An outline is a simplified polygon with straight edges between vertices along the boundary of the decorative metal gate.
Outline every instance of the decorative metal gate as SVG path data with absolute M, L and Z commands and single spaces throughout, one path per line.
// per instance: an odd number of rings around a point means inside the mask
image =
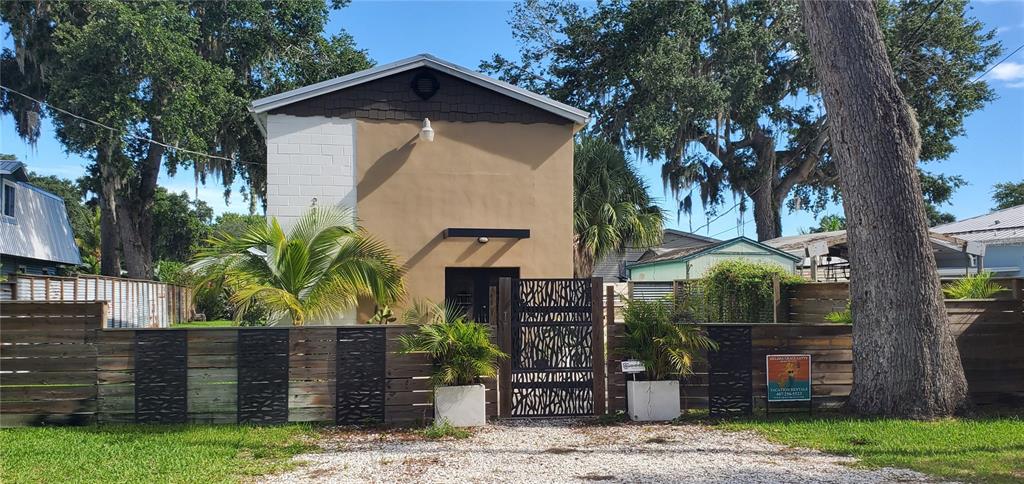
M 593 414 L 595 407 L 594 395 L 595 365 L 593 342 L 594 313 L 591 279 L 512 279 L 510 340 L 510 416 L 564 416 Z M 600 309 L 596 313 L 600 317 Z

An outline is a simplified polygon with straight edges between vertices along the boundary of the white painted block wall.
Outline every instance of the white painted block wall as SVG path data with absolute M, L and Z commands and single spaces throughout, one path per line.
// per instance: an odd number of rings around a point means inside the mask
M 269 115 L 267 121 L 267 217 L 276 217 L 285 230 L 304 212 L 312 205 L 314 197 L 318 206 L 331 205 L 345 206 L 354 211 L 356 207 L 355 158 L 355 120 L 324 117 L 301 117 L 282 115 Z
M 356 195 L 355 164 L 355 120 L 324 117 L 301 117 L 282 115 L 268 115 L 267 123 L 267 217 L 276 217 L 283 229 L 288 230 L 292 223 L 312 205 L 314 197 L 318 206 L 332 205 L 348 207 L 355 214 L 357 200 Z M 311 321 L 307 323 L 356 324 L 355 310 L 351 310 L 339 321 Z

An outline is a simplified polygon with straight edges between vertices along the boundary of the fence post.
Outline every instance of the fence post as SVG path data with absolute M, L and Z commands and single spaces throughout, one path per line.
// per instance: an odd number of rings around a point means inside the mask
M 610 364 L 610 355 L 614 349 L 611 346 L 611 329 L 616 320 L 615 313 L 615 289 L 612 285 L 605 288 L 605 297 L 604 301 L 605 305 L 604 339 L 604 351 L 603 360 L 601 363 L 604 369 L 604 376 L 606 384 L 605 408 L 607 414 L 609 405 L 608 402 L 611 392 L 608 388 L 610 381 L 610 374 L 612 370 L 609 366 Z
M 772 275 L 773 301 L 773 323 L 779 323 L 780 321 L 779 313 L 781 298 L 780 278 L 776 275 Z
M 511 389 L 511 371 L 512 367 L 511 358 L 514 357 L 511 346 L 512 290 L 512 278 L 504 277 L 498 279 L 498 310 L 499 346 L 509 357 L 500 360 L 499 371 L 499 416 L 510 417 L 512 400 Z
M 591 283 L 592 329 L 592 354 L 593 376 L 594 410 L 595 415 L 605 415 L 607 406 L 606 394 L 605 355 L 605 325 L 603 317 L 602 293 L 603 283 L 603 277 L 592 277 Z

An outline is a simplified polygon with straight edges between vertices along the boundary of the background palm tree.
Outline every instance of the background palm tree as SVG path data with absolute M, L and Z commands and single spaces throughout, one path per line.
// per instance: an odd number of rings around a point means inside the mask
M 312 319 L 320 320 L 341 316 L 345 311 L 356 307 L 359 297 L 372 297 L 378 305 L 391 304 L 404 296 L 403 272 L 391 251 L 356 225 L 354 217 L 350 211 L 331 207 L 314 207 L 297 220 L 286 235 L 275 218 L 264 224 L 253 225 L 240 235 L 221 234 L 209 239 L 209 247 L 199 250 L 191 269 L 201 275 L 196 290 L 207 291 L 225 287 L 237 309 L 236 320 L 259 304 L 269 312 L 271 322 L 287 316 L 297 327 Z
M 583 136 L 576 145 L 574 171 L 574 272 L 577 277 L 588 277 L 592 274 L 595 263 L 607 255 L 625 248 L 627 244 L 639 247 L 650 247 L 658 244 L 662 241 L 664 216 L 660 208 L 653 204 L 643 181 L 635 172 L 622 151 L 612 144 L 602 139 Z

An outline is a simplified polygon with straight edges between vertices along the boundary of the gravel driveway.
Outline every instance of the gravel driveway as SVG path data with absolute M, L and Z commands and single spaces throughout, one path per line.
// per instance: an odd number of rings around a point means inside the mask
M 298 456 L 308 463 L 289 473 L 261 478 L 261 482 L 285 483 L 304 482 L 510 482 L 533 483 L 597 481 L 663 483 L 696 482 L 931 482 L 928 477 L 912 471 L 897 469 L 866 470 L 847 467 L 854 459 L 772 444 L 751 433 L 725 432 L 698 425 L 634 425 L 596 426 L 570 420 L 504 421 L 477 431 L 472 437 L 459 440 L 426 440 L 414 433 L 397 431 L 382 432 L 329 430 L 320 444 L 325 450 L 321 453 Z

